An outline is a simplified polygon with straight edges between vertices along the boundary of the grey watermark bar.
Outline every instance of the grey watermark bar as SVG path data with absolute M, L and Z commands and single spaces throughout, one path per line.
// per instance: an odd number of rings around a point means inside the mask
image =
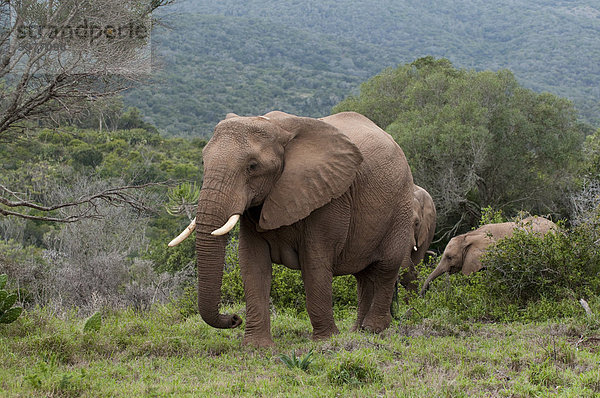
M 149 74 L 152 68 L 151 34 L 152 18 L 147 1 L 121 0 L 29 0 L 9 1 L 3 0 L 0 21 L 0 32 L 9 33 L 10 39 L 3 44 L 2 52 L 10 57 L 10 62 L 14 62 L 13 73 L 33 70 L 37 73 L 50 74 L 66 73 L 144 75 Z

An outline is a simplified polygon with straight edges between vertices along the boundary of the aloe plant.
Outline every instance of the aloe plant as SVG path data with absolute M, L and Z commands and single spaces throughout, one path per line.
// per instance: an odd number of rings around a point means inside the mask
M 311 349 L 302 359 L 296 356 L 295 349 L 291 356 L 289 356 L 282 354 L 279 356 L 281 361 L 290 369 L 297 368 L 301 370 L 306 371 L 311 363 L 312 361 L 313 350 Z
M 22 308 L 18 307 L 13 307 L 16 302 L 17 298 L 17 294 L 9 294 L 4 288 L 7 282 L 8 278 L 6 274 L 2 274 L 0 277 L 0 324 L 8 324 L 13 322 L 20 316 L 22 312 Z
M 199 196 L 200 190 L 195 183 L 182 183 L 175 187 L 168 190 L 168 203 L 165 207 L 167 212 L 172 215 L 176 215 L 185 213 L 191 221 Z

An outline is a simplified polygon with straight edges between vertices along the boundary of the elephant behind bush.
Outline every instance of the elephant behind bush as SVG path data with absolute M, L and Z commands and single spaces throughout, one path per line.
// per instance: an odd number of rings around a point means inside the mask
M 475 230 L 457 236 L 451 239 L 445 249 L 440 262 L 427 278 L 421 290 L 423 296 L 428 289 L 431 282 L 441 275 L 447 272 L 452 274 L 461 271 L 465 276 L 482 269 L 481 257 L 490 245 L 503 238 L 508 237 L 513 235 L 515 229 L 521 229 L 543 235 L 552 230 L 556 230 L 557 226 L 551 221 L 541 217 L 531 216 L 517 222 L 508 222 L 484 225 Z

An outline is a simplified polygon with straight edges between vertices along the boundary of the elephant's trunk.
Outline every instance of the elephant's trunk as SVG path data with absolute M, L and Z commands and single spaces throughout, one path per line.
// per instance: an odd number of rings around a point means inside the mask
M 231 198 L 215 190 L 202 188 L 200 195 L 196 223 L 196 243 L 198 274 L 198 308 L 203 319 L 210 325 L 217 328 L 234 328 L 240 325 L 242 321 L 238 315 L 219 314 L 219 308 L 221 300 L 221 286 L 222 282 L 227 234 L 219 236 L 210 233 L 220 228 L 232 214 L 227 214 L 235 207 L 230 205 Z
M 424 295 L 428 289 L 431 282 L 438 277 L 444 273 L 448 271 L 448 267 L 446 265 L 443 260 L 442 260 L 434 270 L 428 277 L 424 283 L 421 292 L 421 296 L 425 296 Z

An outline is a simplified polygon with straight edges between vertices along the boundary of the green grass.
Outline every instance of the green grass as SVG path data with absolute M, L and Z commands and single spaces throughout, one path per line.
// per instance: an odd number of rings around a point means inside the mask
M 120 397 L 211 396 L 316 396 L 320 397 L 397 396 L 461 397 L 478 396 L 555 396 L 591 397 L 600 395 L 600 339 L 598 329 L 590 328 L 584 317 L 550 323 L 524 324 L 519 323 L 499 324 L 472 323 L 459 325 L 426 319 L 415 325 L 396 322 L 380 335 L 348 332 L 354 320 L 353 311 L 339 311 L 337 322 L 341 333 L 328 340 L 316 342 L 310 340 L 311 327 L 307 315 L 277 312 L 273 316 L 273 332 L 276 348 L 259 350 L 240 346 L 244 329 L 219 330 L 209 327 L 196 315 L 185 318 L 175 306 L 158 306 L 147 312 L 121 311 L 103 311 L 99 329 L 83 332 L 86 319 L 70 314 L 58 317 L 43 309 L 28 311 L 13 324 L 0 327 L 0 396 Z M 312 350 L 313 354 L 308 369 L 289 368 L 281 360 L 280 355 L 292 353 L 302 358 Z M 227 309 L 244 315 L 243 306 Z

